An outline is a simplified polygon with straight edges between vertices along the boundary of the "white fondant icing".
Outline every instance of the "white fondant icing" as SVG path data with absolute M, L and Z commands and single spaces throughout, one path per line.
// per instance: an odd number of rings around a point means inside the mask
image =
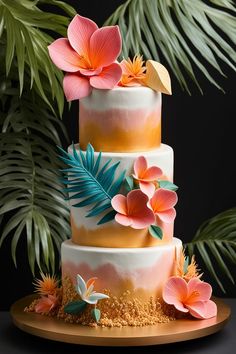
M 120 282 L 130 281 L 134 290 L 142 288 L 144 291 L 152 292 L 154 296 L 161 293 L 164 284 L 171 275 L 172 277 L 174 270 L 174 262 L 179 253 L 182 246 L 181 240 L 174 238 L 171 243 L 161 245 L 156 247 L 138 248 L 102 248 L 82 246 L 75 245 L 69 240 L 62 243 L 62 272 L 63 276 L 69 276 L 75 284 L 77 272 L 81 274 L 86 279 L 93 277 L 97 277 L 101 280 L 104 288 L 111 289 L 114 295 L 120 292 L 119 286 Z
M 117 87 L 111 90 L 105 90 L 93 89 L 90 95 L 80 100 L 80 105 L 82 105 L 86 108 L 90 110 L 102 111 L 112 109 L 135 109 L 150 108 L 150 110 L 154 107 L 161 106 L 161 93 L 157 92 L 147 87 L 141 86 L 139 87 Z
M 127 176 L 133 173 L 133 167 L 135 159 L 139 156 L 144 156 L 147 160 L 149 166 L 157 166 L 161 168 L 164 174 L 168 180 L 173 181 L 173 150 L 169 145 L 161 144 L 160 148 L 147 152 L 123 153 L 117 153 L 103 152 L 101 159 L 101 167 L 110 159 L 112 159 L 112 163 L 120 162 L 116 172 L 115 179 L 122 171 L 126 170 L 126 176 Z M 87 229 L 95 230 L 100 227 L 96 224 L 102 217 L 94 217 L 86 218 L 87 211 L 91 208 L 87 207 L 79 208 L 71 207 L 71 213 L 74 221 L 78 227 L 83 226 Z M 81 200 L 74 199 L 70 201 L 70 205 L 74 205 Z M 68 149 L 69 153 L 72 154 L 72 145 Z M 98 155 L 98 152 L 95 152 L 95 159 Z M 79 144 L 75 144 L 77 150 L 78 148 Z

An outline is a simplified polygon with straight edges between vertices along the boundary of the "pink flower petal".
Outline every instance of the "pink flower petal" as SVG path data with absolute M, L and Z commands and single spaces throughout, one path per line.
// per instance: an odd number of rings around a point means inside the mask
M 63 82 L 63 87 L 64 91 L 67 101 L 70 101 L 80 99 L 89 95 L 92 89 L 87 78 L 83 77 L 78 74 L 75 74 L 69 73 L 65 75 Z
M 133 216 L 135 216 L 141 214 L 146 207 L 147 209 L 147 203 L 149 199 L 141 190 L 136 190 L 138 189 L 130 191 L 127 195 L 127 203 L 128 215 Z
M 176 210 L 174 208 L 170 208 L 170 209 L 163 211 L 157 212 L 156 214 L 162 222 L 167 223 L 172 223 L 174 220 L 176 216 Z
M 81 69 L 80 67 L 80 74 L 87 76 L 91 76 L 98 75 L 101 73 L 102 69 L 103 68 L 99 68 L 95 70 L 91 69 Z
M 155 217 L 152 210 L 147 207 L 148 197 L 140 190 L 134 190 L 130 192 L 129 192 L 127 196 L 127 202 L 128 214 L 132 220 L 132 224 L 131 226 L 136 229 L 141 229 L 145 228 L 149 226 L 155 222 Z
M 99 89 L 111 89 L 115 87 L 119 81 L 121 77 L 122 72 L 120 67 L 118 63 L 114 63 L 106 67 L 104 67 L 99 75 L 90 77 L 90 82 L 91 86 L 92 86 Z
M 117 222 L 122 225 L 125 226 L 131 226 L 132 222 L 132 219 L 128 216 L 117 213 L 115 216 L 115 218 L 116 222 Z
M 154 181 L 158 179 L 159 177 L 163 175 L 163 174 L 162 170 L 158 167 L 154 166 L 147 168 L 143 175 L 142 174 L 142 179 L 148 181 Z
M 160 188 L 158 189 L 157 189 L 150 201 L 151 206 L 153 209 L 154 213 L 165 211 L 174 207 L 174 206 L 177 202 L 177 194 L 173 191 Z
M 96 68 L 108 66 L 114 62 L 115 62 L 120 53 L 122 44 L 121 38 L 120 31 L 118 26 L 107 26 L 96 30 L 92 35 L 90 39 L 90 52 L 89 56 L 93 68 Z M 122 73 L 122 69 L 120 75 L 120 77 Z
M 211 300 L 207 300 L 209 301 L 199 301 L 194 303 L 190 305 L 186 305 L 189 310 L 190 314 L 195 317 L 199 319 L 208 319 L 216 316 L 217 314 L 217 307 L 215 303 Z
M 135 229 L 144 229 L 148 227 L 153 224 L 154 224 L 155 220 L 155 218 L 152 211 L 149 209 L 148 209 L 144 211 L 143 212 L 141 215 L 133 216 L 131 218 L 132 220 L 131 227 Z
M 140 156 L 135 160 L 134 165 L 134 171 L 136 178 L 142 178 L 143 175 L 147 168 L 147 162 L 145 157 L 144 156 Z
M 127 67 L 127 61 L 128 60 L 124 59 L 120 62 L 120 65 L 122 69 L 122 74 L 125 75 L 129 76 L 130 75 L 130 71 Z
M 188 293 L 190 297 L 189 301 L 188 299 L 188 303 L 190 302 L 192 303 L 198 301 L 206 301 L 210 299 L 212 294 L 212 288 L 210 284 L 200 280 L 200 279 L 196 277 L 191 279 L 190 280 L 188 283 Z
M 155 191 L 155 185 L 151 182 L 147 182 L 139 181 L 139 186 L 142 192 L 145 194 L 150 198 L 152 197 Z
M 53 62 L 58 68 L 67 72 L 75 72 L 79 70 L 79 60 L 80 60 L 78 55 L 73 49 L 70 45 L 68 39 L 64 38 L 60 38 L 56 40 L 51 44 L 48 47 L 50 57 Z
M 127 215 L 127 198 L 123 195 L 119 194 L 115 196 L 114 196 L 111 201 L 111 204 L 114 210 L 121 214 L 126 215 Z
M 68 27 L 68 31 L 67 32 L 69 41 L 71 45 L 77 53 L 84 57 L 88 58 L 89 57 L 89 53 L 90 39 L 92 35 L 97 29 L 98 28 L 96 24 L 91 20 L 87 18 L 83 17 L 79 15 L 76 15 L 70 23 Z
M 174 305 L 177 309 L 184 312 L 188 312 L 188 310 L 184 307 L 184 303 L 187 297 L 188 293 L 188 291 L 187 282 L 183 279 L 182 278 L 173 276 L 169 278 L 163 289 L 163 297 L 164 301 L 168 304 Z

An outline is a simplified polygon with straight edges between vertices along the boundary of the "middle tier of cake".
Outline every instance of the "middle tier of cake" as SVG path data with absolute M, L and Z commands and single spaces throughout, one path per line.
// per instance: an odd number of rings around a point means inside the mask
M 161 227 L 163 231 L 163 236 L 162 240 L 153 237 L 149 234 L 148 229 L 139 229 L 139 230 L 123 226 L 114 221 L 112 221 L 102 225 L 97 224 L 101 217 L 86 217 L 89 209 L 90 208 L 82 207 L 83 208 L 73 207 L 80 201 L 75 198 L 70 200 L 71 208 L 71 215 L 72 237 L 73 242 L 79 245 L 101 247 L 126 247 L 130 248 L 135 247 L 151 247 L 159 244 L 171 242 L 173 234 L 174 223 L 161 223 Z M 101 164 L 102 166 L 110 160 L 114 163 L 120 163 L 116 171 L 115 179 L 122 171 L 126 171 L 126 176 L 134 174 L 133 168 L 135 160 L 140 156 L 144 156 L 146 159 L 149 166 L 158 166 L 163 172 L 163 176 L 159 179 L 173 181 L 173 150 L 169 145 L 161 144 L 160 148 L 146 152 L 124 153 L 115 153 L 103 152 L 101 156 Z M 70 154 L 74 153 L 71 145 L 68 150 Z M 99 153 L 95 152 L 95 159 L 97 158 Z M 79 150 L 79 145 L 75 145 L 76 149 Z

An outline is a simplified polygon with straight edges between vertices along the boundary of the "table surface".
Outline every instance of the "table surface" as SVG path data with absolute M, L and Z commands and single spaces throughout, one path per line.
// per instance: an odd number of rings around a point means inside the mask
M 34 354 L 57 354 L 64 353 L 68 354 L 73 353 L 81 353 L 86 352 L 90 349 L 94 351 L 92 353 L 101 352 L 101 347 L 92 347 L 66 344 L 47 340 L 32 336 L 20 330 L 13 325 L 9 312 L 0 312 L 0 353 L 13 354 L 25 354 L 29 353 Z M 149 353 L 188 354 L 215 354 L 231 354 L 235 352 L 236 344 L 236 299 L 224 299 L 225 302 L 231 306 L 232 314 L 230 320 L 223 330 L 210 336 L 194 340 L 172 344 L 147 347 Z M 128 353 L 134 353 L 136 354 L 145 351 L 145 347 L 128 347 L 124 350 Z M 104 347 L 103 352 L 104 354 L 109 353 L 115 348 Z

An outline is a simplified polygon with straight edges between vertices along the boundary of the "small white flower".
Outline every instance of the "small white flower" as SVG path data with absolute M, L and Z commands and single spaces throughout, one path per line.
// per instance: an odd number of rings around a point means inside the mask
M 78 293 L 83 301 L 87 302 L 89 304 L 97 304 L 98 301 L 102 299 L 109 298 L 109 296 L 102 293 L 98 293 L 95 291 L 94 290 L 93 292 L 95 280 L 98 278 L 90 278 L 86 283 L 84 280 L 78 273 L 77 276 L 77 289 Z

